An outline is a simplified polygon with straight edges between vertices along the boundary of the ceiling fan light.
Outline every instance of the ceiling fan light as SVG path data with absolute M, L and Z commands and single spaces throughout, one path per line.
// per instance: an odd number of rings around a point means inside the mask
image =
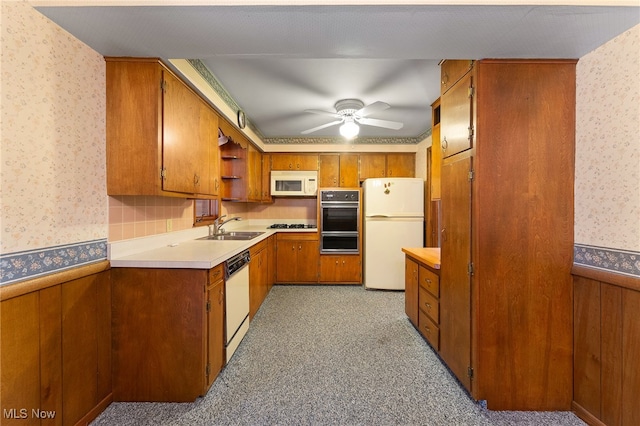
M 341 125 L 339 129 L 341 135 L 347 139 L 351 139 L 358 135 L 359 131 L 359 127 L 355 122 L 351 121 L 348 121 Z

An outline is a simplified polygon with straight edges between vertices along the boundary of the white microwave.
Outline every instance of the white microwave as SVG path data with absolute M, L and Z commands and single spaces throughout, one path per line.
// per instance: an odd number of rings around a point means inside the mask
M 316 196 L 317 192 L 317 171 L 271 171 L 271 196 Z

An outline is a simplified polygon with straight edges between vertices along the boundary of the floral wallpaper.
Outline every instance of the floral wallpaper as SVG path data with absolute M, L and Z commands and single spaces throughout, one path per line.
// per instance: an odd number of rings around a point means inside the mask
M 0 147 L 1 151 L 0 186 L 0 259 L 4 273 L 10 260 L 17 260 L 13 254 L 41 249 L 78 244 L 91 246 L 91 256 L 78 256 L 78 263 L 107 258 L 100 248 L 105 242 L 108 230 L 105 159 L 105 65 L 103 57 L 56 25 L 24 2 L 1 2 L 1 28 Z M 70 267 L 74 264 L 60 261 L 61 267 Z
M 581 58 L 577 64 L 576 143 L 575 212 L 575 244 L 640 252 L 640 83 L 640 24 Z

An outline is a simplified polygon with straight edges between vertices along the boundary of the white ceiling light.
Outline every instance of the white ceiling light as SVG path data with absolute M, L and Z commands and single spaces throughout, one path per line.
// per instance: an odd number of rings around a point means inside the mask
M 344 124 L 340 126 L 339 131 L 342 136 L 348 139 L 351 139 L 358 135 L 359 131 L 359 126 L 354 122 L 352 118 L 347 118 Z

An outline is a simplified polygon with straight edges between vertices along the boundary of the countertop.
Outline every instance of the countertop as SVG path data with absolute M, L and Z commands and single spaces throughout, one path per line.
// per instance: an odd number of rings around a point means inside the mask
M 421 247 L 419 248 L 402 248 L 402 251 L 408 255 L 418 260 L 434 269 L 440 269 L 440 248 L 426 247 Z
M 210 269 L 278 232 L 317 232 L 317 229 L 267 229 L 268 224 L 238 222 L 236 226 L 228 227 L 227 231 L 259 231 L 265 233 L 251 240 L 235 241 L 201 240 L 197 239 L 208 235 L 208 227 L 202 227 L 122 241 L 113 242 L 108 244 L 108 257 L 112 267 Z

